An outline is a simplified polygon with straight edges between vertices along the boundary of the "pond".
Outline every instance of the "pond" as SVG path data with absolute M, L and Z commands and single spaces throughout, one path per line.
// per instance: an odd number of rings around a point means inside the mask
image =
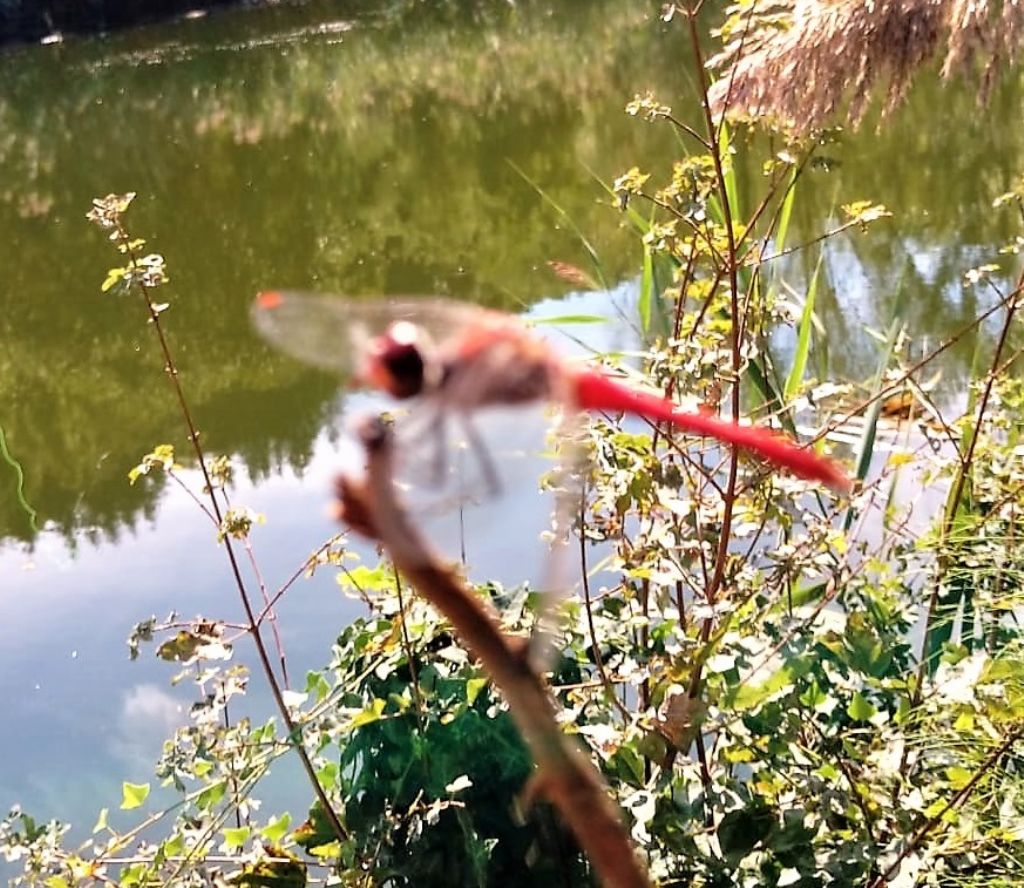
M 606 2 L 482 6 L 477 13 L 339 16 L 337 3 L 226 12 L 112 36 L 10 50 L 0 56 L 0 236 L 6 245 L 0 301 L 0 419 L 5 457 L 0 463 L 0 688 L 9 727 L 0 738 L 0 807 L 18 801 L 34 813 L 90 826 L 99 807 L 118 804 L 121 780 L 146 781 L 164 738 L 187 717 L 188 691 L 169 686 L 170 668 L 148 656 L 129 665 L 124 640 L 136 621 L 171 611 L 238 619 L 239 604 L 213 530 L 182 491 L 155 478 L 129 485 L 127 471 L 158 443 L 171 443 L 185 455 L 187 440 L 140 304 L 99 291 L 116 253 L 84 216 L 94 195 L 136 191 L 128 222 L 169 264 L 167 329 L 207 450 L 233 457 L 239 480 L 232 499 L 268 516 L 253 538 L 264 574 L 275 588 L 336 528 L 325 513 L 346 417 L 371 402 L 338 398 L 336 380 L 269 349 L 248 325 L 252 294 L 272 286 L 350 294 L 434 293 L 537 316 L 581 312 L 613 315 L 612 302 L 628 306 L 640 265 L 640 246 L 601 187 L 633 165 L 665 173 L 681 148 L 672 133 L 623 113 L 633 94 L 651 91 L 685 117 L 697 117 L 684 29 L 658 20 L 656 5 Z M 926 72 L 905 107 L 879 129 L 874 119 L 827 150 L 833 165 L 801 180 L 790 242 L 809 241 L 840 222 L 839 205 L 863 198 L 886 204 L 895 217 L 867 232 L 847 231 L 825 247 L 818 307 L 828 336 L 816 341 L 812 367 L 840 378 L 863 380 L 875 370 L 877 344 L 867 328 L 885 329 L 898 311 L 919 351 L 930 348 L 992 304 L 990 293 L 961 284 L 966 269 L 991 261 L 1018 229 L 1011 213 L 991 206 L 1021 171 L 1024 148 L 1016 78 L 1003 84 L 983 110 L 969 89 L 944 86 Z M 541 575 L 549 504 L 536 493 L 536 465 L 512 468 L 514 495 L 442 531 L 453 547 L 465 543 L 473 576 L 514 584 Z M 292 676 L 326 663 L 334 635 L 361 609 L 325 572 L 295 587 L 278 609 Z M 978 346 L 988 345 L 985 326 L 947 351 L 938 362 L 947 399 L 961 396 Z M 567 262 L 594 274 L 581 234 L 599 255 L 603 290 L 577 294 L 546 263 Z M 309 792 L 283 768 L 273 784 L 279 803 L 301 818 Z M 819 260 L 813 249 L 786 266 L 797 293 Z M 617 321 L 601 333 L 601 345 L 630 345 Z M 271 711 L 257 676 L 249 702 L 257 716 Z

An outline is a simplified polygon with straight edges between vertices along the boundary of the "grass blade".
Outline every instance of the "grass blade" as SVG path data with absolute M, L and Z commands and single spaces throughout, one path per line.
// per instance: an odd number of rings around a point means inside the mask
M 646 337 L 650 329 L 653 282 L 653 261 L 651 249 L 649 243 L 644 239 L 643 246 L 643 261 L 638 304 L 638 310 L 642 334 Z
M 516 164 L 510 158 L 505 160 L 519 176 L 536 191 L 543 201 L 551 207 L 577 237 L 588 256 L 594 269 L 595 274 L 601 289 L 608 289 L 601 261 L 594 247 L 566 210 L 562 207 L 543 189 L 534 181 Z
M 858 448 L 855 477 L 862 481 L 866 478 L 872 460 L 877 433 L 877 426 L 881 413 L 882 399 L 879 395 L 884 384 L 886 371 L 894 355 L 896 343 L 899 339 L 902 328 L 902 322 L 898 314 L 891 324 L 882 351 L 870 393 L 873 401 L 865 417 L 865 424 Z M 843 528 L 848 531 L 855 515 L 852 506 L 847 509 Z
M 781 207 L 775 237 L 775 253 L 780 252 L 784 250 L 789 225 L 795 200 L 796 184 L 798 171 L 795 167 L 790 174 L 790 180 Z
M 719 153 L 723 168 L 723 176 L 726 195 L 733 219 L 739 219 L 741 215 L 739 201 L 736 169 L 730 149 L 730 138 L 728 126 L 723 122 L 719 129 Z
M 822 258 L 820 256 L 810 281 L 798 328 L 797 343 L 792 365 L 783 389 L 785 403 L 790 404 L 796 395 L 803 381 L 809 352 L 813 322 L 814 308 Z

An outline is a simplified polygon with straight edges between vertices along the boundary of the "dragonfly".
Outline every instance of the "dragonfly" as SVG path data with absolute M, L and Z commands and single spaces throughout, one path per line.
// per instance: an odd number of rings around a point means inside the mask
M 851 489 L 850 479 L 840 462 L 799 445 L 795 440 L 766 426 L 742 424 L 707 411 L 683 409 L 665 396 L 628 384 L 598 368 L 564 360 L 546 341 L 513 316 L 467 303 L 429 297 L 363 301 L 334 296 L 273 290 L 259 294 L 251 307 L 254 324 L 264 338 L 300 361 L 350 375 L 355 386 L 380 390 L 401 401 L 416 399 L 431 405 L 432 427 L 440 440 L 447 416 L 457 415 L 493 489 L 498 488 L 497 475 L 470 420 L 473 414 L 488 407 L 512 407 L 544 401 L 555 402 L 576 413 L 621 413 L 668 425 L 686 434 L 711 438 L 760 458 L 805 480 L 822 483 L 841 493 Z

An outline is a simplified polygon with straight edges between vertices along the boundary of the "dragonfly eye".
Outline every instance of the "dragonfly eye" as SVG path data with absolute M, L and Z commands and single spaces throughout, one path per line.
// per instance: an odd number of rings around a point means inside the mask
M 371 347 L 370 354 L 369 382 L 384 389 L 395 398 L 402 399 L 414 397 L 422 392 L 425 380 L 426 366 L 420 345 L 417 327 L 407 322 L 398 322 L 390 327 L 386 333 L 377 338 Z

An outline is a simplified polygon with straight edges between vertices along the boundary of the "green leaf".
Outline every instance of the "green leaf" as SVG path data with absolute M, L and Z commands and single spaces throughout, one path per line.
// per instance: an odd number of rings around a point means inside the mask
M 95 834 L 103 830 L 108 828 L 108 808 L 103 808 L 100 813 L 96 822 L 91 833 Z
M 289 813 L 285 812 L 279 817 L 272 818 L 260 831 L 261 835 L 268 841 L 272 843 L 279 843 L 286 833 L 291 823 L 291 817 Z
M 164 841 L 160 847 L 165 859 L 178 856 L 184 853 L 185 849 L 185 836 L 179 833 L 175 833 Z
M 653 263 L 650 245 L 644 240 L 643 245 L 643 257 L 642 272 L 638 305 L 638 309 L 642 333 L 646 335 L 650 328 L 653 281 Z
M 147 874 L 147 864 L 143 863 L 136 863 L 124 867 L 120 872 L 118 881 L 122 888 L 134 888 L 134 886 L 143 884 Z
M 805 706 L 812 709 L 822 705 L 827 702 L 829 698 L 827 692 L 818 686 L 817 681 L 812 681 L 810 685 L 799 697 L 800 702 Z
M 101 287 L 101 292 L 106 293 L 116 285 L 124 280 L 127 272 L 127 268 L 119 267 L 109 269 L 106 277 Z
M 771 835 L 776 826 L 775 814 L 771 809 L 755 803 L 751 808 L 731 811 L 725 814 L 717 828 L 717 835 L 721 849 L 727 858 L 738 859 L 743 857 Z
M 792 659 L 760 685 L 753 685 L 746 683 L 729 688 L 723 702 L 739 711 L 750 709 L 760 705 L 771 697 L 788 691 L 793 685 L 796 678 L 806 673 L 809 666 L 797 659 Z
M 53 875 L 44 880 L 44 884 L 49 888 L 70 888 L 70 886 L 66 879 L 58 875 Z
M 598 252 L 576 224 L 571 215 L 561 206 L 542 188 L 511 160 L 506 157 L 506 161 L 521 178 L 534 189 L 542 200 L 549 205 L 571 230 L 576 236 L 590 260 L 599 284 L 601 288 L 607 288 Z
M 466 680 L 466 699 L 471 706 L 476 700 L 480 693 L 487 684 L 489 680 L 485 677 Z
M 964 788 L 970 781 L 974 775 L 969 769 L 957 766 L 952 766 L 946 769 L 946 775 L 951 787 L 958 790 Z
M 212 784 L 201 792 L 196 800 L 197 807 L 201 810 L 207 810 L 218 803 L 224 797 L 226 790 L 226 781 L 222 780 Z
M 306 867 L 298 858 L 284 849 L 272 844 L 264 849 L 267 857 L 244 863 L 242 871 L 233 876 L 229 881 L 240 888 L 304 888 L 308 883 Z
M 796 186 L 798 171 L 795 167 L 791 172 L 789 183 L 781 208 L 775 238 L 775 246 L 776 252 L 784 251 L 791 215 L 795 200 Z
M 324 859 L 336 858 L 341 852 L 341 844 L 336 840 L 323 845 L 313 847 L 308 849 L 308 853 L 312 856 Z
M 726 124 L 722 122 L 719 127 L 719 133 L 718 146 L 723 168 L 725 189 L 732 219 L 737 221 L 741 216 L 740 205 L 738 193 L 738 181 L 735 166 L 730 150 L 730 133 Z M 722 220 L 724 225 L 724 213 Z
M 816 771 L 824 780 L 833 781 L 840 779 L 840 771 L 835 766 L 825 761 Z
M 337 573 L 336 580 L 343 589 L 350 590 L 363 594 L 368 591 L 375 591 L 394 592 L 394 571 L 381 564 L 371 568 L 364 565 L 359 565 L 347 570 Z
M 322 786 L 328 791 L 337 785 L 339 776 L 339 768 L 336 762 L 329 761 L 317 770 L 317 777 Z
M 373 700 L 369 707 L 354 716 L 351 722 L 351 728 L 355 729 L 372 723 L 378 721 L 382 716 L 386 703 L 384 699 L 378 698 Z
M 880 394 L 884 385 L 886 371 L 893 358 L 897 341 L 903 326 L 898 313 L 890 326 L 879 360 L 870 393 L 874 399 L 866 414 L 862 436 L 858 446 L 856 465 L 856 478 L 862 481 L 866 478 L 873 456 L 878 423 L 880 418 L 882 401 Z M 846 513 L 843 526 L 843 530 L 850 530 L 855 514 L 852 503 Z
M 575 314 L 560 315 L 529 319 L 528 326 L 554 325 L 591 324 L 603 324 L 609 322 L 609 317 L 601 315 Z
M 814 308 L 822 258 L 820 255 L 809 285 L 798 328 L 797 343 L 792 365 L 784 385 L 783 393 L 787 404 L 791 402 L 798 392 L 803 381 L 810 347 Z
M 250 826 L 243 826 L 235 828 L 224 828 L 222 831 L 225 838 L 225 842 L 228 847 L 232 849 L 240 849 L 250 837 L 252 831 Z
M 148 796 L 150 791 L 150 787 L 148 783 L 142 784 L 135 784 L 128 782 L 123 782 L 122 787 L 123 796 L 121 806 L 121 810 L 131 810 L 139 807 L 144 803 Z
M 320 804 L 316 801 L 310 810 L 310 817 L 293 831 L 293 839 L 298 845 L 308 851 L 313 848 L 324 846 L 330 842 L 334 833 L 333 829 Z
M 855 721 L 868 721 L 877 714 L 877 710 L 859 691 L 856 692 L 847 709 L 848 716 Z

